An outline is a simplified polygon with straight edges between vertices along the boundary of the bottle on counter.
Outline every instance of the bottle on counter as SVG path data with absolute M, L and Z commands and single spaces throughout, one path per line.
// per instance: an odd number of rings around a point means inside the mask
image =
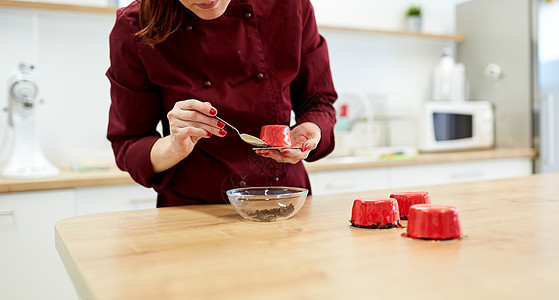
M 465 66 L 461 63 L 456 63 L 452 54 L 452 50 L 446 46 L 443 50 L 442 55 L 440 60 L 433 70 L 433 101 L 464 101 L 467 97 L 467 83 L 465 75 Z
M 344 156 L 351 155 L 351 140 L 350 136 L 351 130 L 352 125 L 348 115 L 348 103 L 341 104 L 339 109 L 339 113 L 337 117 L 337 121 L 334 128 L 335 142 L 335 146 L 334 150 L 331 155 L 334 156 Z

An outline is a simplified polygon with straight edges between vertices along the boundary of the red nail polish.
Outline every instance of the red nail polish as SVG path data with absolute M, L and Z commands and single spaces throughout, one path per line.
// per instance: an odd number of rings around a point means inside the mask
M 209 112 L 211 115 L 216 115 L 217 111 L 215 110 L 217 109 L 211 108 Z
M 223 128 L 224 128 L 225 124 L 225 123 L 219 120 L 218 119 L 217 125 L 218 127 Z
M 303 148 L 303 151 L 306 151 L 310 149 L 310 144 L 305 144 Z
M 227 133 L 227 131 L 223 129 L 220 129 L 219 132 L 220 135 L 226 135 Z
M 268 155 L 271 153 L 267 151 L 261 151 L 260 154 L 263 155 Z
M 211 137 L 212 135 L 212 134 L 208 132 L 207 135 L 207 137 Z

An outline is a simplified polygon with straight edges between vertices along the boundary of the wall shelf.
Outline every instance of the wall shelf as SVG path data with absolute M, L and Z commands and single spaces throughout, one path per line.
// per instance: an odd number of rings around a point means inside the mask
M 399 36 L 404 36 L 421 38 L 425 38 L 445 40 L 456 42 L 462 42 L 466 39 L 463 35 L 457 34 L 437 34 L 420 32 L 400 30 L 385 30 L 371 29 L 359 27 L 341 26 L 323 25 L 319 25 L 319 29 L 326 30 L 343 31 L 360 32 L 373 34 L 377 34 Z
M 100 6 L 95 6 L 77 5 L 57 3 L 29 1 L 7 0 L 0 0 L 0 7 L 10 7 L 17 8 L 38 9 L 79 12 L 98 13 L 114 14 L 117 8 L 116 7 Z M 463 42 L 466 38 L 459 34 L 438 34 L 399 30 L 387 30 L 371 29 L 359 27 L 323 25 L 319 25 L 319 29 L 325 30 L 346 31 L 397 36 L 403 36 L 421 38 L 436 39 L 457 42 Z
M 117 7 L 99 6 L 95 6 L 77 5 L 57 3 L 45 2 L 26 1 L 8 0 L 0 0 L 0 7 L 10 7 L 15 8 L 36 9 L 53 10 L 62 11 L 79 12 L 94 13 L 98 13 L 115 14 Z

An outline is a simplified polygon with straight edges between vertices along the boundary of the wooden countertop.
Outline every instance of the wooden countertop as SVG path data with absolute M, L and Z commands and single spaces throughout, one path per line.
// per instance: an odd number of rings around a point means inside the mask
M 83 187 L 102 186 L 114 185 L 131 184 L 135 183 L 126 171 L 124 172 L 117 169 L 109 169 L 107 170 L 85 171 L 80 172 L 76 171 L 65 170 L 61 171 L 60 175 L 54 177 L 37 179 L 12 179 L 0 178 L 0 193 L 18 192 L 44 190 L 59 189 Z
M 242 220 L 229 205 L 188 206 L 85 215 L 62 220 L 55 225 L 56 247 L 81 297 L 89 299 L 405 299 L 551 299 L 559 295 L 559 217 L 559 173 L 508 179 L 428 187 L 433 203 L 450 205 L 458 207 L 465 239 L 442 242 L 410 240 L 401 236 L 405 229 L 372 230 L 350 228 L 349 221 L 353 200 L 358 197 L 387 197 L 393 190 L 309 197 L 301 211 L 290 220 L 272 223 L 259 223 Z
M 516 149 L 500 148 L 486 150 L 453 152 L 431 153 L 420 154 L 416 157 L 412 159 L 398 160 L 377 160 L 371 157 L 348 157 L 328 158 L 312 163 L 305 163 L 308 172 L 331 171 L 349 169 L 374 168 L 413 165 L 430 164 L 497 159 L 518 158 L 535 158 L 536 152 L 532 149 L 520 148 Z M 0 178 L 0 193 L 17 192 L 84 187 L 129 184 L 133 184 L 134 182 L 127 172 L 123 172 L 117 169 L 111 169 L 109 170 L 76 172 L 67 170 L 61 172 L 59 176 L 49 178 L 37 179 L 10 179 Z

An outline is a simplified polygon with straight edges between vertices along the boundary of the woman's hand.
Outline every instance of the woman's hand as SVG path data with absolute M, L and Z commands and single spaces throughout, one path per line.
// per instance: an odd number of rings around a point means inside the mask
M 295 127 L 291 132 L 292 144 L 297 147 L 297 146 L 302 148 L 300 149 L 262 150 L 256 150 L 257 154 L 262 156 L 271 158 L 281 163 L 288 163 L 295 164 L 302 160 L 306 159 L 311 151 L 317 147 L 321 139 L 321 129 L 315 124 L 311 122 L 304 122 Z
M 167 115 L 170 127 L 170 135 L 157 140 L 150 152 L 150 157 L 153 169 L 157 173 L 168 169 L 189 155 L 198 141 L 202 138 L 208 138 L 214 135 L 222 137 L 228 133 L 222 128 L 226 125 L 215 118 L 217 111 L 210 103 L 192 99 L 176 102 L 173 108 Z

